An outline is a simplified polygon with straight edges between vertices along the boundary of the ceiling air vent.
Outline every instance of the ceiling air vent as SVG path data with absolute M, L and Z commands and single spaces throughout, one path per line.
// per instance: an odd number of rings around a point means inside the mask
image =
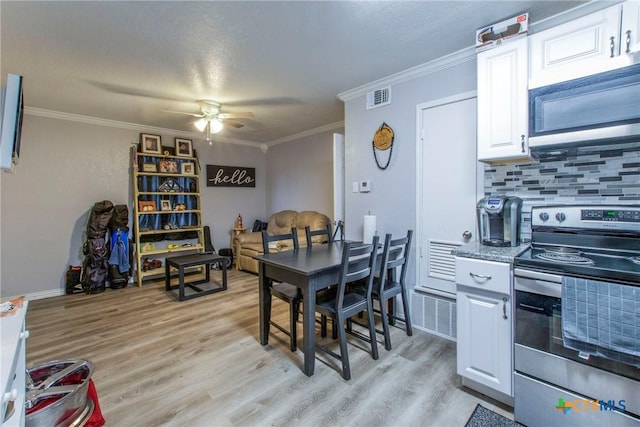
M 390 96 L 390 87 L 375 90 L 367 93 L 367 102 L 366 109 L 376 108 L 381 106 L 386 105 L 391 103 Z

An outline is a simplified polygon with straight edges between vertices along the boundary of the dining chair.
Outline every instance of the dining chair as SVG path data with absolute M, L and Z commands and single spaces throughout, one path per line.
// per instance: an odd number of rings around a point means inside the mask
M 310 226 L 305 226 L 305 232 L 307 244 L 307 248 L 312 246 L 312 238 L 315 236 L 326 236 L 326 243 L 332 243 L 333 239 L 332 238 L 332 234 L 331 225 L 332 224 L 328 223 L 325 228 L 320 229 L 311 231 Z
M 344 244 L 343 249 L 337 289 L 334 295 L 326 299 L 319 299 L 316 304 L 316 311 L 325 317 L 330 318 L 335 322 L 340 346 L 340 355 L 337 354 L 324 345 L 316 344 L 316 347 L 331 356 L 341 361 L 342 365 L 342 375 L 345 380 L 349 380 L 351 376 L 348 354 L 345 323 L 348 318 L 364 311 L 368 312 L 369 328 L 369 337 L 353 331 L 354 336 L 370 343 L 371 347 L 371 354 L 373 359 L 378 359 L 378 353 L 371 295 L 377 255 L 378 236 L 374 236 L 372 244 L 365 244 L 348 242 Z M 365 294 L 347 291 L 347 283 L 366 279 L 366 290 Z
M 378 277 L 374 279 L 372 294 L 373 299 L 378 300 L 386 350 L 391 350 L 390 328 L 390 324 L 395 324 L 395 319 L 400 319 L 395 313 L 389 311 L 389 301 L 393 300 L 397 295 L 401 296 L 404 314 L 405 331 L 408 336 L 412 336 L 412 331 L 409 302 L 405 282 L 412 239 L 413 234 L 413 230 L 408 230 L 406 237 L 396 239 L 392 239 L 390 234 L 386 235 L 383 253 L 383 258 L 380 264 Z M 400 267 L 400 275 L 398 278 L 396 269 Z
M 300 311 L 300 304 L 302 301 L 302 294 L 300 288 L 285 282 L 278 283 L 273 283 L 270 289 L 270 294 L 289 304 L 290 324 L 289 331 L 285 328 L 273 321 L 269 321 L 274 327 L 290 337 L 290 348 L 293 353 L 297 348 L 297 323 Z M 270 253 L 270 243 L 285 240 L 293 240 L 294 250 L 299 248 L 299 242 L 297 233 L 297 229 L 293 226 L 291 233 L 278 235 L 269 235 L 266 230 L 262 230 L 263 251 L 265 255 Z

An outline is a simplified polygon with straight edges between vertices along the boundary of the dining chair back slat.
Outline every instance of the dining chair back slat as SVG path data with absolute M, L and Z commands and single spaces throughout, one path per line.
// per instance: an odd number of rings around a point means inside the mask
M 331 224 L 330 223 L 324 228 L 320 229 L 311 231 L 310 226 L 305 226 L 305 232 L 307 244 L 308 248 L 312 246 L 312 238 L 315 236 L 326 236 L 326 242 L 330 244 L 333 241 L 332 236 Z

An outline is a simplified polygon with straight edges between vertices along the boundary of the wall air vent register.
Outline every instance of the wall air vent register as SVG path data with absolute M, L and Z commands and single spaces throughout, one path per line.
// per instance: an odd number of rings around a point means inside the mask
M 366 108 L 367 110 L 385 105 L 391 104 L 391 87 L 386 87 L 384 88 L 378 89 L 367 93 Z

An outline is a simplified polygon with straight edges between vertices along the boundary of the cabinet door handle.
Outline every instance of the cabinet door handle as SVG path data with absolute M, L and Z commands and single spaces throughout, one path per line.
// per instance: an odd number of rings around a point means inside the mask
M 523 133 L 521 136 L 521 147 L 522 153 L 525 153 L 525 136 Z
M 610 39 L 610 56 L 612 59 L 615 55 L 614 56 L 615 44 L 615 37 L 611 36 Z
M 493 277 L 492 276 L 482 275 L 477 274 L 470 272 L 469 271 L 469 275 L 473 278 L 476 278 L 485 280 L 489 280 Z
M 627 30 L 626 33 L 626 38 L 625 43 L 626 41 L 626 46 L 625 53 L 630 53 L 631 37 L 631 30 Z
M 503 297 L 503 319 L 507 319 L 508 318 L 507 313 L 507 298 L 505 297 Z

